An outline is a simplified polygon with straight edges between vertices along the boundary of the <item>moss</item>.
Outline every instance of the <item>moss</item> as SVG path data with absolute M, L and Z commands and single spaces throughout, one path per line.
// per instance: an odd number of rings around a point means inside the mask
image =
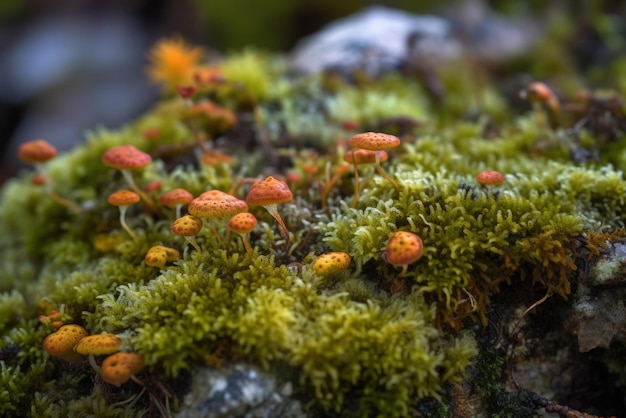
M 514 409 L 531 414 L 525 393 L 506 394 L 502 388 L 503 355 L 477 342 L 476 331 L 487 324 L 493 298 L 504 288 L 534 288 L 538 293 L 567 299 L 575 282 L 581 235 L 592 237 L 588 250 L 601 246 L 603 234 L 617 234 L 625 224 L 623 140 L 607 145 L 590 128 L 585 146 L 597 147 L 599 162 L 573 165 L 569 155 L 573 142 L 532 113 L 515 113 L 489 77 L 481 78 L 478 89 L 472 89 L 475 74 L 443 71 L 440 75 L 450 94 L 434 105 L 417 81 L 401 74 L 330 85 L 328 76 L 289 77 L 282 60 L 250 50 L 226 57 L 218 66 L 226 78 L 225 85 L 211 86 L 196 100 L 209 99 L 237 112 L 238 124 L 207 146 L 233 157 L 212 166 L 198 162 L 197 134 L 185 118 L 183 101 L 165 97 L 148 113 L 118 130 L 97 129 L 87 135 L 87 141 L 47 164 L 55 191 L 83 205 L 81 214 L 71 214 L 46 196 L 44 189 L 30 184 L 28 171 L 5 184 L 0 192 L 0 381 L 0 414 L 14 413 L 17 408 L 30 416 L 135 416 L 154 410 L 156 397 L 130 382 L 117 389 L 103 383 L 88 364 L 68 364 L 46 356 L 40 345 L 53 326 L 36 318 L 57 309 L 65 322 L 83 325 L 91 333 L 110 332 L 121 336 L 124 350 L 144 354 L 147 368 L 140 378 L 174 388 L 194 367 L 213 367 L 241 357 L 295 383 L 296 394 L 313 413 L 347 416 L 411 416 L 417 413 L 444 416 L 451 411 L 450 388 L 462 380 L 471 364 L 480 371 L 479 392 L 494 416 L 511 416 Z M 126 186 L 121 174 L 104 166 L 99 159 L 109 147 L 128 143 L 152 154 L 154 162 L 133 175 L 140 188 L 152 181 L 161 181 L 164 191 L 183 186 L 196 196 L 208 189 L 227 191 L 243 199 L 252 179 L 297 172 L 302 178 L 290 181 L 295 200 L 278 208 L 291 234 L 291 247 L 287 249 L 274 221 L 265 210 L 252 208 L 260 223 L 249 235 L 254 252 L 248 254 L 238 240 L 227 247 L 206 227 L 197 238 L 201 253 L 171 232 L 172 211 L 139 203 L 128 210 L 127 220 L 139 239 L 131 240 L 120 227 L 117 209 L 106 202 L 106 195 Z M 323 206 L 320 193 L 345 151 L 343 142 L 350 133 L 341 123 L 350 120 L 369 130 L 397 116 L 423 122 L 401 138 L 402 146 L 390 151 L 384 168 L 398 183 L 400 192 L 373 170 L 362 171 L 362 191 L 352 208 L 353 183 L 349 174 L 338 179 Z M 424 243 L 423 255 L 399 278 L 398 269 L 385 262 L 385 244 L 396 230 L 417 233 Z M 318 278 L 311 262 L 328 250 L 347 252 L 354 260 L 348 270 L 334 277 Z M 178 249 L 183 257 L 159 270 L 145 265 L 144 255 L 155 244 Z M 486 167 L 506 174 L 505 183 L 487 191 L 474 177 Z M 217 235 L 225 236 L 225 223 L 216 223 Z M 143 136 L 147 129 L 159 131 L 154 138 Z

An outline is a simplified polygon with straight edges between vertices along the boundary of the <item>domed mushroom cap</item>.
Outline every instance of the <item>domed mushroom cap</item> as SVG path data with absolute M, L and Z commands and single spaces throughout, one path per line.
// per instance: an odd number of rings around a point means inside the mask
M 252 231 L 256 227 L 257 223 L 257 219 L 253 214 L 248 212 L 244 212 L 236 215 L 232 217 L 229 221 L 227 225 L 229 229 L 237 233 L 242 234 L 246 234 Z
M 387 150 L 398 146 L 401 142 L 399 138 L 393 135 L 383 133 L 371 132 L 367 132 L 363 133 L 360 133 L 353 136 L 349 139 L 348 143 L 351 147 L 376 151 Z
M 74 346 L 81 340 L 87 336 L 88 336 L 88 332 L 81 326 L 74 324 L 62 325 L 56 332 L 54 332 L 46 337 L 43 342 L 43 348 L 49 355 L 63 358 L 68 361 L 78 361 L 82 358 L 73 351 Z
M 185 215 L 175 220 L 172 225 L 172 231 L 175 235 L 182 236 L 194 236 L 198 234 L 202 228 L 203 224 L 201 219 L 195 216 L 191 215 Z
M 246 198 L 246 202 L 250 205 L 259 206 L 278 204 L 290 201 L 293 199 L 293 194 L 286 183 L 271 176 L 253 184 Z
M 128 206 L 136 203 L 140 201 L 140 197 L 138 194 L 126 189 L 122 189 L 109 195 L 108 199 L 107 199 L 110 204 L 116 206 Z
M 356 164 L 372 164 L 376 162 L 376 155 L 377 151 L 375 151 L 364 149 L 357 148 L 352 150 L 348 151 L 344 154 L 343 160 L 350 163 L 356 162 Z M 379 155 L 379 161 L 384 162 L 388 160 L 388 154 L 384 151 L 378 151 Z M 354 161 L 352 160 L 354 155 Z
M 410 264 L 417 260 L 421 257 L 423 249 L 423 244 L 421 238 L 417 235 L 413 233 L 405 231 L 398 231 L 393 234 L 388 241 L 386 247 L 386 259 L 388 263 L 394 266 L 402 266 Z
M 541 82 L 531 82 L 526 88 L 525 93 L 528 98 L 531 102 L 541 103 L 545 103 L 554 98 L 554 94 L 552 90 L 545 83 Z
M 21 144 L 18 150 L 18 157 L 24 162 L 33 164 L 45 162 L 55 157 L 58 153 L 56 148 L 46 141 L 42 139 L 30 141 Z
M 502 184 L 505 180 L 504 175 L 497 171 L 491 170 L 483 170 L 476 176 L 476 180 L 482 185 L 489 186 L 498 185 Z
M 351 256 L 344 252 L 329 252 L 320 255 L 312 266 L 318 276 L 327 276 L 340 273 L 346 270 L 349 266 L 351 262 Z
M 180 259 L 180 253 L 175 249 L 159 245 L 157 245 L 150 248 L 146 254 L 144 258 L 146 265 L 156 267 L 164 267 L 167 262 L 171 262 Z
M 160 200 L 163 205 L 170 207 L 175 207 L 176 205 L 189 203 L 193 200 L 193 196 L 190 192 L 185 189 L 177 188 L 161 195 Z
M 74 347 L 74 351 L 79 354 L 86 355 L 106 355 L 114 353 L 118 351 L 121 344 L 122 340 L 114 334 L 110 333 L 104 333 L 102 334 L 96 334 L 87 336 L 81 339 Z
M 119 386 L 129 380 L 131 376 L 142 371 L 145 365 L 143 354 L 134 353 L 118 352 L 107 357 L 102 364 L 102 377 L 104 381 L 115 386 Z
M 113 168 L 121 170 L 130 170 L 143 168 L 149 164 L 152 160 L 151 156 L 132 145 L 122 145 L 109 148 L 102 156 L 102 162 L 106 165 Z
M 246 202 L 233 196 L 218 190 L 211 190 L 203 193 L 189 203 L 188 212 L 192 215 L 202 218 L 212 219 L 213 218 L 228 218 L 240 213 L 248 211 L 248 206 Z

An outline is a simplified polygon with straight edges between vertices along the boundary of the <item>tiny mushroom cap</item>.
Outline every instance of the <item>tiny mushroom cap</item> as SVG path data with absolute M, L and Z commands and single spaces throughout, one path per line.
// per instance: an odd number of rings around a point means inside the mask
M 202 228 L 203 224 L 201 219 L 193 215 L 185 215 L 175 220 L 172 225 L 172 232 L 177 235 L 186 237 L 193 236 L 198 234 Z
M 390 264 L 397 267 L 402 267 L 402 271 L 399 276 L 403 276 L 406 272 L 408 265 L 416 261 L 421 257 L 423 249 L 423 244 L 421 238 L 417 235 L 411 232 L 405 231 L 396 231 L 389 239 L 386 245 L 386 261 Z
M 365 149 L 375 151 L 380 151 L 390 149 L 399 146 L 401 142 L 399 138 L 393 135 L 389 134 L 374 132 L 363 132 L 365 133 L 360 133 L 353 136 L 349 139 L 348 143 L 351 147 Z
M 109 148 L 102 156 L 102 162 L 106 165 L 113 168 L 121 170 L 130 170 L 143 168 L 149 164 L 152 160 L 151 156 L 132 145 L 122 145 Z
M 340 273 L 346 270 L 349 266 L 351 262 L 351 256 L 344 252 L 329 252 L 320 255 L 314 263 L 313 268 L 318 276 L 328 276 Z
M 217 218 L 228 218 L 240 213 L 248 211 L 248 206 L 246 202 L 234 196 L 218 190 L 211 190 L 203 193 L 189 203 L 188 210 L 190 214 L 202 218 L 212 219 Z
M 144 258 L 146 265 L 156 267 L 164 267 L 167 262 L 171 262 L 180 259 L 180 253 L 175 249 L 163 246 L 158 245 L 150 248 Z
M 369 150 L 365 149 L 356 148 L 345 153 L 343 159 L 346 162 L 351 163 L 356 162 L 356 164 L 371 164 L 376 163 L 376 151 Z M 384 151 L 379 151 L 379 162 L 384 162 L 388 160 L 388 154 Z
M 18 150 L 18 156 L 22 161 L 33 164 L 43 163 L 55 157 L 58 153 L 56 148 L 46 141 L 42 139 L 30 141 L 21 144 Z
M 57 329 L 57 331 L 47 336 L 43 342 L 43 348 L 49 355 L 62 358 L 67 361 L 81 361 L 83 357 L 73 351 L 74 346 L 81 340 L 87 336 L 88 336 L 88 332 L 81 326 L 74 324 L 67 324 L 69 325 L 64 325 Z
M 117 386 L 127 382 L 132 376 L 142 371 L 145 365 L 143 354 L 122 352 L 118 352 L 111 355 L 104 360 L 102 364 L 102 379 L 108 383 Z
M 247 204 L 255 206 L 261 206 L 274 205 L 290 201 L 293 199 L 293 194 L 286 183 L 271 176 L 270 176 L 265 179 L 257 182 L 252 185 L 247 195 L 246 200 Z
M 128 206 L 136 203 L 140 201 L 140 196 L 136 193 L 126 189 L 122 189 L 109 195 L 108 199 L 107 199 L 110 204 L 116 206 Z
M 481 185 L 488 186 L 500 185 L 506 180 L 503 174 L 497 171 L 493 170 L 482 170 L 476 177 L 476 179 Z
M 121 344 L 122 340 L 114 334 L 110 333 L 103 333 L 101 334 L 96 334 L 87 336 L 81 339 L 74 347 L 74 351 L 79 354 L 86 355 L 106 355 L 114 353 L 118 351 Z
M 182 188 L 177 188 L 172 190 L 161 195 L 160 200 L 163 205 L 170 207 L 175 207 L 180 204 L 187 204 L 193 200 L 193 195 L 188 191 Z
M 530 101 L 535 102 L 547 103 L 549 101 L 555 98 L 553 91 L 546 84 L 542 82 L 531 82 L 526 88 L 525 93 Z
M 231 218 L 228 223 L 228 228 L 234 232 L 241 234 L 246 234 L 252 231 L 256 227 L 257 223 L 257 219 L 253 214 L 248 212 L 244 212 L 236 215 Z

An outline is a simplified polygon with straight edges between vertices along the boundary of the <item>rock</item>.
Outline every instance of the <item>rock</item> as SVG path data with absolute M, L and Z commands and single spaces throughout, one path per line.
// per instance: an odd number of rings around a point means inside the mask
M 276 417 L 291 418 L 306 417 L 299 401 L 292 398 L 292 387 L 290 383 L 280 385 L 274 376 L 255 367 L 245 364 L 234 364 L 219 369 L 207 368 L 201 368 L 196 371 L 192 379 L 191 391 L 184 397 L 182 408 L 175 418 L 269 418 Z

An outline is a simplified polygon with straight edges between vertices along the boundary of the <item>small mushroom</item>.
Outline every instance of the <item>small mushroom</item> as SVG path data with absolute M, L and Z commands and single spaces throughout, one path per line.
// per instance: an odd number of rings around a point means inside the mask
M 553 129 L 559 126 L 560 108 L 559 100 L 555 94 L 549 86 L 542 82 L 531 82 L 522 93 L 522 97 L 526 97 L 535 108 L 543 106 L 546 110 L 550 125 Z
M 189 203 L 193 200 L 193 196 L 190 192 L 185 189 L 181 188 L 177 188 L 163 194 L 160 198 L 160 202 L 164 205 L 171 208 L 176 208 L 176 218 L 181 218 L 181 210 L 184 205 Z
M 492 187 L 502 184 L 506 180 L 503 174 L 497 171 L 493 170 L 482 170 L 476 177 L 477 182 L 486 187 L 487 187 L 489 196 L 493 197 L 492 191 Z
M 248 234 L 255 228 L 257 224 L 257 220 L 255 216 L 248 212 L 244 212 L 233 216 L 229 221 L 227 225 L 228 230 L 227 235 L 226 241 L 228 246 L 230 236 L 230 232 L 232 231 L 242 236 L 243 243 L 246 250 L 248 254 L 252 254 L 253 250 L 251 246 L 248 238 Z
M 401 277 L 405 275 L 407 271 L 408 265 L 416 261 L 421 257 L 423 249 L 423 244 L 421 238 L 417 235 L 411 232 L 405 231 L 396 231 L 389 239 L 386 245 L 386 252 L 385 256 L 388 263 L 396 267 L 402 267 L 402 271 L 397 277 Z
M 354 148 L 375 151 L 375 165 L 378 172 L 381 176 L 391 183 L 398 193 L 400 189 L 397 183 L 383 171 L 380 165 L 382 154 L 382 152 L 399 146 L 401 142 L 399 138 L 393 135 L 383 133 L 371 132 L 366 132 L 364 133 L 356 134 L 349 139 L 348 144 Z M 357 156 L 354 152 L 352 155 L 352 162 L 354 166 L 355 178 L 358 182 L 357 171 Z M 358 184 L 355 184 L 355 195 L 352 203 L 352 207 L 355 207 L 358 199 Z
M 37 171 L 37 175 L 35 175 L 31 181 L 32 184 L 37 185 L 44 186 L 46 192 L 55 202 L 68 208 L 73 212 L 78 213 L 82 211 L 81 207 L 75 203 L 60 196 L 54 191 L 50 177 L 45 170 L 44 163 L 54 158 L 58 153 L 55 147 L 43 139 L 39 139 L 22 143 L 18 150 L 18 157 L 23 161 L 34 165 Z
M 73 350 L 73 347 L 89 334 L 82 326 L 74 324 L 69 324 L 67 325 L 63 325 L 54 332 L 46 337 L 43 342 L 43 348 L 49 355 L 57 357 L 69 362 L 75 362 L 80 361 L 84 358 Z
M 325 277 L 338 274 L 346 270 L 349 266 L 351 262 L 351 256 L 345 252 L 329 252 L 320 255 L 313 264 L 313 268 L 317 275 L 321 277 Z
M 246 202 L 252 206 L 263 206 L 276 220 L 280 227 L 288 247 L 290 243 L 289 233 L 277 209 L 278 204 L 287 202 L 293 200 L 293 194 L 286 183 L 271 176 L 265 179 L 257 182 L 252 185 L 246 197 Z
M 237 214 L 248 211 L 248 206 L 246 202 L 234 196 L 218 190 L 211 190 L 201 194 L 201 195 L 191 201 L 188 206 L 188 211 L 190 214 L 200 218 L 206 219 L 210 222 L 217 219 L 228 219 Z M 211 228 L 218 241 L 222 240 L 214 225 L 210 223 Z
M 74 352 L 84 356 L 87 356 L 90 364 L 94 370 L 101 374 L 101 368 L 97 364 L 94 356 L 108 355 L 117 352 L 122 342 L 122 340 L 114 334 L 110 333 L 89 335 L 80 340 L 73 348 Z
M 102 379 L 106 382 L 115 386 L 119 386 L 126 382 L 142 371 L 145 366 L 144 358 L 143 354 L 122 352 L 118 352 L 105 358 L 102 364 Z M 142 384 L 139 380 L 135 378 L 138 384 Z
M 180 253 L 175 249 L 159 245 L 157 245 L 150 248 L 146 254 L 144 258 L 146 265 L 160 268 L 164 267 L 167 262 L 171 262 L 176 261 L 180 259 Z
M 142 169 L 151 163 L 152 159 L 150 155 L 138 149 L 132 145 L 115 146 L 109 149 L 103 154 L 101 159 L 104 164 L 112 168 L 119 169 L 131 189 L 136 193 L 149 205 L 153 208 L 157 208 L 151 198 L 144 193 L 136 184 L 131 171 Z
M 108 202 L 112 205 L 119 207 L 120 215 L 120 224 L 135 241 L 137 241 L 137 238 L 133 231 L 128 227 L 125 220 L 125 216 L 127 209 L 130 205 L 134 204 L 140 201 L 140 196 L 132 191 L 125 189 L 112 193 L 108 198 Z
M 191 215 L 185 215 L 175 220 L 172 225 L 172 231 L 175 235 L 182 236 L 199 252 L 201 252 L 200 248 L 196 242 L 194 237 L 199 233 L 202 228 L 203 224 L 201 219 L 195 216 Z

